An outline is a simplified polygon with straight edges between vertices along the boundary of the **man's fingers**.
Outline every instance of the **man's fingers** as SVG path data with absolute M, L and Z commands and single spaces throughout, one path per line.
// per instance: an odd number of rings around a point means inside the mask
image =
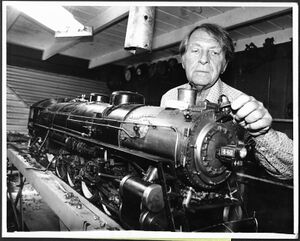
M 262 129 L 268 126 L 269 126 L 269 120 L 265 119 L 260 119 L 252 123 L 248 123 L 245 127 L 247 129 L 253 130 L 257 130 Z
M 241 95 L 231 103 L 231 107 L 233 111 L 235 111 L 239 109 L 248 102 L 253 100 L 254 98 L 250 96 L 246 95 L 242 94 L 244 95 Z
M 259 130 L 249 130 L 249 133 L 252 135 L 250 136 L 255 136 L 253 137 L 261 135 L 266 133 L 270 128 L 269 126 L 266 127 Z
M 250 115 L 259 108 L 260 108 L 260 104 L 256 101 L 248 101 L 250 102 L 246 102 L 240 109 L 238 109 L 235 115 L 235 118 L 238 122 L 238 120 L 243 119 Z
M 257 109 L 253 111 L 250 114 L 245 117 L 245 121 L 248 123 L 252 123 L 258 121 L 256 120 L 262 119 L 265 115 L 266 113 L 264 109 Z
M 272 117 L 271 116 L 267 111 L 264 116 L 256 121 L 251 123 L 249 123 L 245 126 L 246 130 L 247 128 L 253 136 L 258 135 L 264 134 L 265 133 L 270 129 L 272 121 Z

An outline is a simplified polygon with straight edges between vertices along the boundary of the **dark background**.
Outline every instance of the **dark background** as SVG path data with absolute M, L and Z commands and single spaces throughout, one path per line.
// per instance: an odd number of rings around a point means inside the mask
M 124 79 L 124 72 L 127 66 L 121 66 L 110 64 L 88 70 L 88 60 L 78 59 L 58 54 L 44 61 L 41 60 L 42 55 L 42 51 L 11 44 L 7 44 L 7 64 L 15 66 L 23 67 L 72 76 L 80 77 L 97 80 L 101 76 L 105 76 L 101 81 L 106 81 L 111 91 L 125 89 L 135 91 L 144 94 L 146 100 L 149 104 L 158 105 L 162 94 L 169 89 L 187 82 L 184 71 L 181 66 L 175 58 L 171 58 L 155 63 L 143 63 L 130 69 L 132 77 L 129 82 Z M 261 48 L 251 47 L 245 47 L 245 51 L 237 52 L 234 58 L 223 75 L 222 80 L 228 84 L 263 102 L 266 108 L 268 108 L 273 118 L 291 118 L 291 113 L 287 107 L 293 103 L 292 92 L 292 42 L 275 45 L 270 40 L 266 39 L 265 46 Z M 137 69 L 141 69 L 141 75 L 137 75 Z

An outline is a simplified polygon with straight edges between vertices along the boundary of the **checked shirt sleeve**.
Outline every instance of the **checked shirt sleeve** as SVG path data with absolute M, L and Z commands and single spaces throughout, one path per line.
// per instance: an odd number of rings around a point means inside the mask
M 264 135 L 253 138 L 255 141 L 255 155 L 260 161 L 260 162 L 266 169 L 270 174 L 278 178 L 283 179 L 293 179 L 293 141 L 285 134 L 271 129 Z

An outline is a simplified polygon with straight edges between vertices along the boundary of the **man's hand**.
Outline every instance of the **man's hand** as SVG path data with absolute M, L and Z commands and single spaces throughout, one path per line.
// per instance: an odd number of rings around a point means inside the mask
M 238 123 L 244 128 L 247 129 L 252 136 L 258 136 L 266 133 L 270 129 L 272 121 L 272 118 L 268 111 L 261 102 L 257 101 L 254 97 L 243 94 L 233 101 L 232 100 L 231 106 L 234 120 Z

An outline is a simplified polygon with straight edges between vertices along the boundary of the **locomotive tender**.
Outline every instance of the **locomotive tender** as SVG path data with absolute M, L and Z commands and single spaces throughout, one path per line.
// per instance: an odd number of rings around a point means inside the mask
M 30 149 L 42 163 L 47 157 L 47 153 L 54 155 L 53 160 L 56 174 L 98 207 L 107 215 L 116 220 L 124 229 L 137 230 L 186 231 L 206 231 L 218 223 L 239 224 L 246 220 L 242 198 L 234 173 L 247 153 L 243 139 L 243 134 L 233 122 L 230 113 L 230 104 L 225 96 L 221 96 L 218 103 L 201 102 L 198 106 L 181 98 L 177 104 L 183 104 L 180 108 L 172 107 L 166 108 L 145 105 L 144 97 L 140 94 L 127 91 L 115 91 L 109 98 L 100 94 L 92 94 L 87 97 L 46 99 L 31 105 L 28 126 L 31 138 Z

